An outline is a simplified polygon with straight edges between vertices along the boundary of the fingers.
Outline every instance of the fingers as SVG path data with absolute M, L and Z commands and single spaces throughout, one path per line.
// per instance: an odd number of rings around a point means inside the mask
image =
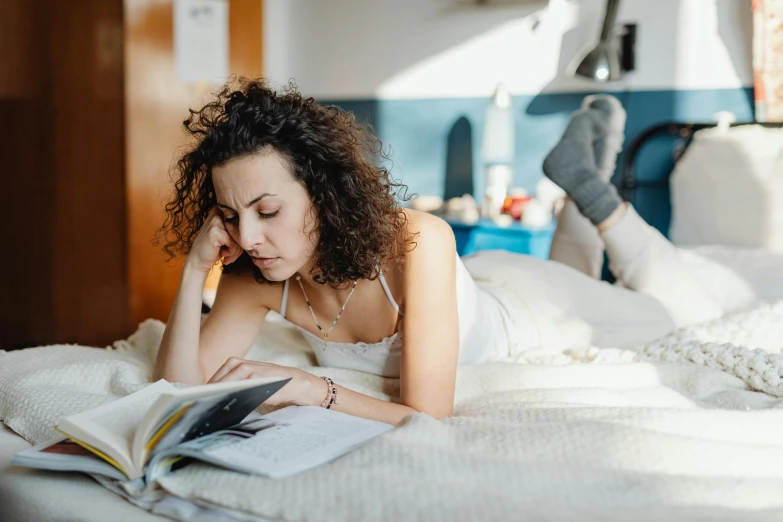
M 230 357 L 215 373 L 209 380 L 208 383 L 220 382 L 268 376 L 283 377 L 290 375 L 290 368 L 283 367 L 273 364 L 246 360 L 236 357 Z
M 222 378 L 228 374 L 241 364 L 245 362 L 244 360 L 236 357 L 230 357 L 215 373 L 208 382 L 209 383 L 219 382 Z
M 217 207 L 213 207 L 210 211 L 207 221 L 208 227 L 214 246 L 219 249 L 218 257 L 223 258 L 223 264 L 227 265 L 235 261 L 242 255 L 244 251 L 228 232 L 223 217 L 222 211 Z
M 245 252 L 229 235 L 229 240 L 230 238 L 232 244 L 224 246 L 222 250 L 223 264 L 227 265 L 233 262 L 241 256 Z
M 206 223 L 211 227 L 218 228 L 222 230 L 226 230 L 225 225 L 223 218 L 222 212 L 221 212 L 215 208 L 213 208 L 208 217 Z
M 222 226 L 218 227 L 215 227 L 210 230 L 210 238 L 214 247 L 218 252 L 218 257 L 224 257 L 224 264 L 228 264 L 234 261 L 243 253 L 243 249 L 238 244 Z
M 213 207 L 202 225 L 197 237 L 196 242 L 203 239 L 210 239 L 213 241 L 218 237 L 221 231 L 227 234 L 223 221 L 216 207 Z
M 293 379 L 289 368 L 282 367 L 273 364 L 253 362 L 234 357 L 230 357 L 221 367 L 209 380 L 207 384 L 222 382 L 226 382 L 242 380 L 265 376 L 270 376 Z M 288 402 L 292 402 L 292 398 L 284 392 L 290 391 L 290 387 L 283 387 L 264 401 L 266 404 L 274 406 L 280 404 Z
M 217 207 L 213 207 L 210 211 L 204 224 L 204 228 L 210 230 L 215 229 L 226 230 L 225 225 L 223 218 L 222 212 Z
M 249 379 L 254 376 L 253 369 L 251 365 L 246 363 L 241 363 L 236 366 L 230 371 L 215 382 L 224 382 Z

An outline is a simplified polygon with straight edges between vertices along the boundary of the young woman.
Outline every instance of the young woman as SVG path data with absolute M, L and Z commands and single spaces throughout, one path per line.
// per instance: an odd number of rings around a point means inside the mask
M 302 97 L 291 87 L 279 92 L 260 81 L 243 81 L 236 90 L 226 86 L 213 101 L 183 122 L 195 142 L 178 163 L 174 194 L 162 232 L 167 253 L 187 255 L 178 292 L 160 348 L 155 374 L 171 381 L 203 383 L 267 376 L 291 377 L 292 381 L 271 398 L 271 404 L 323 405 L 354 415 L 395 424 L 415 410 L 440 418 L 451 415 L 457 365 L 495 360 L 511 360 L 525 352 L 592 345 L 623 346 L 653 340 L 682 325 L 713 318 L 756 297 L 757 289 L 724 266 L 680 252 L 621 201 L 608 181 L 621 141 L 625 115 L 616 100 L 606 97 L 591 98 L 574 114 L 563 137 L 545 161 L 545 173 L 564 188 L 572 200 L 562 212 L 552 254 L 572 266 L 494 250 L 459 259 L 450 226 L 437 217 L 399 207 L 403 188 L 377 161 L 383 154 L 378 140 L 349 114 Z M 270 309 L 278 312 L 301 331 L 322 366 L 342 367 L 401 378 L 400 403 L 383 402 L 295 368 L 243 360 Z M 202 327 L 200 320 L 202 290 L 209 270 L 222 259 L 224 269 L 214 305 Z M 605 246 L 623 289 L 590 277 Z

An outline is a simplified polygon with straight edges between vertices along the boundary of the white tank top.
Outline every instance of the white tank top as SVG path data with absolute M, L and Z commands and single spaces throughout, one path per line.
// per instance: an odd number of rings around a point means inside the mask
M 456 270 L 456 287 L 459 324 L 459 364 L 471 364 L 483 362 L 505 342 L 505 327 L 502 322 L 496 299 L 477 285 L 465 267 L 461 259 L 457 255 Z M 300 331 L 311 346 L 320 366 L 353 369 L 387 377 L 399 377 L 402 351 L 402 339 L 404 320 L 400 320 L 398 332 L 375 343 L 344 343 L 328 341 L 325 351 L 322 338 L 303 328 L 288 321 Z M 391 304 L 400 315 L 405 316 L 395 301 L 381 270 L 378 268 L 380 281 Z M 285 280 L 280 315 L 285 319 L 288 297 L 289 281 Z

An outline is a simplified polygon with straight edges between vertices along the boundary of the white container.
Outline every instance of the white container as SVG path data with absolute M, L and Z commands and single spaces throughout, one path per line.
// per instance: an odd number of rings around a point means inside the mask
M 514 116 L 511 101 L 511 97 L 505 85 L 501 83 L 497 88 L 487 108 L 484 125 L 482 147 L 482 160 L 485 165 L 500 164 L 512 165 L 514 161 Z
M 510 95 L 505 85 L 501 83 L 497 88 L 487 109 L 484 125 L 482 147 L 482 159 L 485 169 L 485 201 L 482 209 L 484 216 L 493 219 L 499 215 L 513 179 L 514 147 L 514 118 Z
M 509 165 L 488 165 L 486 172 L 487 181 L 485 191 L 484 216 L 494 220 L 500 214 L 512 180 L 513 170 Z

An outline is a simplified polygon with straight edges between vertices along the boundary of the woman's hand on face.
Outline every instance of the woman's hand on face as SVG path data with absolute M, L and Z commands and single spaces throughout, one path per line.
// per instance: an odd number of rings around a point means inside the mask
M 250 361 L 235 357 L 231 357 L 218 370 L 207 383 L 212 383 L 266 377 L 292 378 L 293 379 L 263 403 L 274 406 L 284 404 L 309 405 L 319 405 L 327 393 L 327 388 L 323 381 L 318 377 L 299 369 L 270 363 Z
M 185 262 L 199 271 L 209 272 L 221 257 L 225 265 L 233 262 L 243 253 L 243 249 L 237 244 L 227 231 L 221 215 L 216 206 L 211 211 L 196 237 Z

